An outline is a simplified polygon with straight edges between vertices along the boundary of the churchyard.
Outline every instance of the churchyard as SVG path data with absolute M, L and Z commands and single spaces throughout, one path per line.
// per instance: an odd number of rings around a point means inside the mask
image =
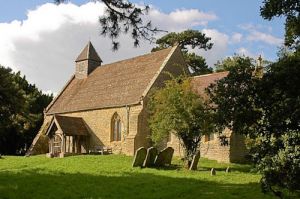
M 45 155 L 27 157 L 5 156 L 0 159 L 0 198 L 32 199 L 35 198 L 74 198 L 93 199 L 116 198 L 196 198 L 241 198 L 245 199 L 276 198 L 270 194 L 265 195 L 261 192 L 259 181 L 261 176 L 256 172 L 251 170 L 252 166 L 248 165 L 218 163 L 207 159 L 200 159 L 197 170 L 191 171 L 183 168 L 183 163 L 179 158 L 173 157 L 172 164 L 166 167 L 146 168 L 132 167 L 133 157 L 121 155 L 85 155 L 73 156 L 62 158 L 46 158 Z M 215 168 L 216 175 L 211 176 L 211 168 Z M 231 172 L 225 172 L 229 165 Z

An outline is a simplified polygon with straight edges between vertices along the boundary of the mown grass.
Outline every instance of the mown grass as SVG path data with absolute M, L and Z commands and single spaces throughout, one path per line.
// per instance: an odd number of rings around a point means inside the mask
M 156 169 L 152 168 L 131 168 L 132 157 L 118 155 L 96 156 L 91 155 L 67 157 L 62 159 L 56 158 L 50 159 L 43 156 L 23 157 L 5 157 L 0 160 L 0 198 L 32 199 L 35 198 L 82 198 L 87 199 L 122 198 L 141 198 L 145 199 L 150 198 L 189 198 L 193 199 L 198 198 L 240 198 L 247 199 L 274 198 L 273 196 L 261 194 L 259 182 L 260 175 L 256 173 L 251 173 L 248 165 L 231 164 L 232 173 L 224 173 L 228 164 L 219 164 L 214 161 L 210 161 L 205 159 L 200 159 L 198 171 L 188 171 L 180 167 L 182 163 L 178 158 L 173 161 L 174 166 L 167 168 Z M 217 176 L 210 176 L 210 167 L 217 168 Z

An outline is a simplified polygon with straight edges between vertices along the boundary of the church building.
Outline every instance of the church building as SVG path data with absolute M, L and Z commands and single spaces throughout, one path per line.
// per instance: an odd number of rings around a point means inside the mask
M 171 77 L 164 72 L 170 73 L 176 76 L 188 71 L 187 67 L 180 49 L 178 46 L 120 61 L 103 65 L 101 59 L 90 41 L 77 58 L 75 62 L 75 73 L 66 84 L 61 91 L 49 105 L 44 112 L 45 118 L 44 123 L 29 149 L 29 154 L 46 153 L 50 157 L 62 157 L 75 154 L 82 154 L 89 153 L 103 147 L 109 147 L 113 153 L 118 154 L 134 155 L 134 152 L 140 147 L 151 147 L 150 132 L 148 124 L 147 101 L 152 90 L 155 88 L 163 86 L 165 81 Z M 216 136 L 204 137 L 201 146 L 201 155 L 208 158 L 228 162 L 244 157 L 244 143 L 241 137 L 232 136 L 230 132 L 226 132 L 231 143 L 227 146 L 221 146 Z M 203 95 L 205 88 L 210 84 L 221 78 L 225 77 L 228 74 L 223 72 L 193 77 L 193 83 L 196 91 L 199 95 Z M 173 134 L 166 143 L 166 146 L 172 146 L 175 150 L 175 155 L 182 156 L 182 149 L 177 138 Z

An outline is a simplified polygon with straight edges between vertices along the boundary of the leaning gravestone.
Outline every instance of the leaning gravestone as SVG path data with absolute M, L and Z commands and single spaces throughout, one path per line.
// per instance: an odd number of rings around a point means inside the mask
M 200 158 L 200 151 L 197 151 L 195 155 L 194 154 L 192 162 L 189 169 L 190 170 L 197 170 L 197 166 Z
M 225 172 L 227 173 L 231 172 L 231 170 L 229 166 L 227 167 Z
M 132 167 L 142 167 L 146 157 L 147 151 L 144 147 L 140 147 L 136 152 L 135 155 L 132 165 Z
M 216 175 L 216 171 L 213 167 L 211 170 L 211 176 L 212 176 Z
M 145 159 L 144 164 L 143 166 L 145 167 L 149 167 L 154 166 L 154 162 L 157 155 L 158 151 L 155 147 L 151 147 L 147 149 L 147 154 Z
M 156 166 L 160 166 L 171 165 L 172 157 L 173 157 L 174 149 L 172 147 L 168 147 L 166 148 L 160 152 L 159 153 L 156 158 L 154 164 Z

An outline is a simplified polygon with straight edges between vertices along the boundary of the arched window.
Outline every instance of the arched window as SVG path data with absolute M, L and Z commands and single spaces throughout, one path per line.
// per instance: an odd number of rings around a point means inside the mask
M 111 136 L 111 140 L 114 141 L 121 141 L 121 136 L 122 126 L 120 116 L 116 113 L 115 113 L 112 118 L 111 125 L 112 129 Z

